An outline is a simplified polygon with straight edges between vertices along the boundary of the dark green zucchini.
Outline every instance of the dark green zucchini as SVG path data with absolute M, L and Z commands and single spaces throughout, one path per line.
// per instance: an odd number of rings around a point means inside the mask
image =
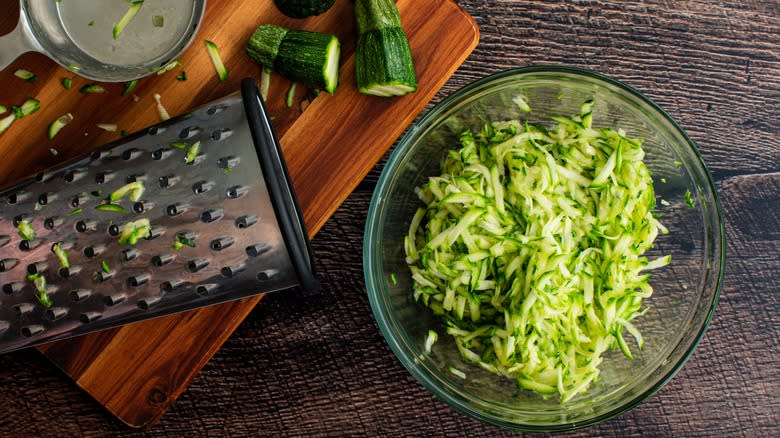
M 251 58 L 260 64 L 273 70 L 294 81 L 321 87 L 333 94 L 338 84 L 338 79 L 340 51 L 340 42 L 336 36 L 328 34 L 296 30 L 290 30 L 274 25 L 261 25 L 254 33 L 248 42 L 247 51 Z
M 293 18 L 304 18 L 319 15 L 325 12 L 332 7 L 336 0 L 274 0 L 275 3 L 278 9 L 287 16 Z
M 392 0 L 355 0 L 355 11 L 359 36 L 356 51 L 356 74 L 358 91 L 365 94 L 388 97 L 393 96 L 402 96 L 417 90 L 417 84 L 413 59 L 407 37 L 402 28 L 400 16 L 397 8 Z

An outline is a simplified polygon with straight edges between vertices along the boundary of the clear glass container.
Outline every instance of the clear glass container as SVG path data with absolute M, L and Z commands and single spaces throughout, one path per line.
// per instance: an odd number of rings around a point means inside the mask
M 721 288 L 725 250 L 722 213 L 713 182 L 692 140 L 666 112 L 633 88 L 597 73 L 574 68 L 541 66 L 507 70 L 474 82 L 444 99 L 410 128 L 389 157 L 371 202 L 364 238 L 364 273 L 370 303 L 379 327 L 392 350 L 413 376 L 437 397 L 458 410 L 494 425 L 530 431 L 558 431 L 585 427 L 625 413 L 656 392 L 678 372 L 701 339 L 713 315 Z M 657 206 L 662 222 L 671 232 L 658 237 L 652 250 L 646 254 L 649 259 L 671 253 L 672 265 L 652 272 L 653 295 L 644 301 L 650 311 L 634 321 L 646 341 L 642 350 L 631 344 L 635 359 L 627 360 L 619 350 L 606 353 L 599 378 L 588 390 L 562 405 L 556 396 L 546 400 L 537 394 L 518 388 L 514 380 L 494 375 L 477 367 L 464 364 L 452 338 L 445 334 L 441 323 L 426 306 L 413 300 L 411 275 L 405 261 L 403 239 L 415 210 L 422 205 L 414 191 L 427 177 L 438 174 L 447 150 L 457 147 L 459 134 L 466 129 L 479 130 L 485 122 L 518 119 L 550 125 L 550 116 L 578 114 L 581 103 L 589 97 L 595 97 L 593 127 L 623 128 L 630 137 L 645 138 L 645 161 L 653 176 L 656 196 L 670 204 Z M 431 355 L 424 354 L 424 343 L 429 328 L 433 328 L 441 335 Z M 521 92 L 534 110 L 525 114 L 511 99 Z M 447 371 L 450 365 L 467 371 L 466 381 Z M 692 209 L 686 201 L 685 191 L 689 190 L 695 203 Z

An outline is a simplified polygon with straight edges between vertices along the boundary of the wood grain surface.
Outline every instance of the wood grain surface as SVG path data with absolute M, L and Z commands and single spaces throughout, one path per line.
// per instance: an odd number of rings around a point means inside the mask
M 477 20 L 482 34 L 479 47 L 437 95 L 434 102 L 471 81 L 504 68 L 535 64 L 565 64 L 590 68 L 624 81 L 648 95 L 678 120 L 696 142 L 716 180 L 725 215 L 728 250 L 724 288 L 716 314 L 705 337 L 680 373 L 653 397 L 625 415 L 589 429 L 558 435 L 570 437 L 780 436 L 780 207 L 780 2 L 671 1 L 614 2 L 584 1 L 460 0 L 459 4 Z M 315 294 L 298 291 L 269 295 L 253 310 L 157 425 L 140 436 L 517 436 L 461 415 L 434 398 L 405 371 L 384 342 L 372 317 L 365 292 L 361 256 L 362 232 L 371 194 L 382 166 L 380 162 L 322 227 L 313 242 L 323 289 Z M 128 431 L 33 350 L 0 356 L 0 401 L 6 410 L 0 420 L 0 433 L 12 435 L 65 435 L 106 436 Z

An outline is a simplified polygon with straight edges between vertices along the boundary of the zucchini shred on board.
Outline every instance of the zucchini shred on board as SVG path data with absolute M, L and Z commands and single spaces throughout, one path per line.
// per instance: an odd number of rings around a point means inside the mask
M 425 205 L 414 214 L 404 243 L 406 260 L 412 274 L 414 298 L 439 316 L 465 362 L 516 380 L 519 387 L 537 392 L 546 398 L 558 393 L 562 403 L 587 390 L 598 377 L 603 353 L 618 347 L 628 359 L 634 359 L 623 332 L 632 335 L 641 349 L 644 340 L 632 320 L 643 314 L 642 301 L 653 293 L 647 271 L 670 264 L 670 255 L 650 261 L 642 255 L 651 248 L 658 234 L 669 232 L 654 216 L 655 197 L 651 175 L 643 160 L 642 140 L 628 138 L 622 130 L 591 128 L 593 100 L 582 104 L 580 114 L 571 117 L 553 116 L 556 126 L 548 127 L 516 121 L 489 123 L 479 133 L 462 132 L 459 149 L 449 150 L 440 175 L 427 178 L 415 191 Z M 531 111 L 522 98 L 517 99 L 523 111 Z

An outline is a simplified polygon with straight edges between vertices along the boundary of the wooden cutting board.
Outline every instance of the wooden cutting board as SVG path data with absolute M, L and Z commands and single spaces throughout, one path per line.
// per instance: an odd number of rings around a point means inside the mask
M 245 42 L 258 24 L 267 23 L 336 34 L 342 41 L 341 84 L 334 95 L 308 96 L 301 86 L 292 108 L 285 107 L 284 98 L 290 82 L 273 74 L 268 102 L 309 231 L 313 236 L 476 46 L 480 35 L 474 20 L 450 0 L 401 0 L 397 2 L 413 52 L 419 84 L 418 92 L 401 98 L 387 99 L 360 95 L 355 88 L 353 49 L 356 40 L 352 2 L 339 0 L 331 10 L 318 17 L 296 21 L 280 14 L 270 0 L 209 0 L 205 18 L 193 44 L 180 59 L 190 78 L 184 82 L 174 79 L 180 70 L 142 79 L 132 96 L 121 97 L 122 84 L 104 84 L 109 93 L 84 95 L 77 90 L 90 81 L 79 78 L 39 54 L 25 54 L 0 74 L 0 105 L 20 104 L 27 96 L 41 100 L 41 110 L 16 122 L 0 138 L 0 187 L 90 151 L 119 137 L 119 132 L 105 132 L 96 127 L 96 123 L 115 123 L 119 130 L 135 131 L 159 122 L 152 95 L 158 92 L 169 113 L 174 116 L 238 90 L 238 81 L 247 76 L 259 78 L 261 69 L 244 54 Z M 43 346 L 38 349 L 108 410 L 131 427 L 148 427 L 158 420 L 259 301 L 260 296 L 116 328 Z M 205 38 L 215 41 L 230 72 L 227 83 L 219 82 L 202 43 Z M 0 7 L 10 13 L 0 15 L 0 35 L 15 27 L 17 1 L 0 0 Z M 52 140 L 45 138 L 47 125 L 69 111 L 76 118 Z M 12 76 L 19 67 L 35 72 L 39 79 L 32 84 Z M 59 83 L 64 76 L 73 78 L 74 87 L 66 91 Z

